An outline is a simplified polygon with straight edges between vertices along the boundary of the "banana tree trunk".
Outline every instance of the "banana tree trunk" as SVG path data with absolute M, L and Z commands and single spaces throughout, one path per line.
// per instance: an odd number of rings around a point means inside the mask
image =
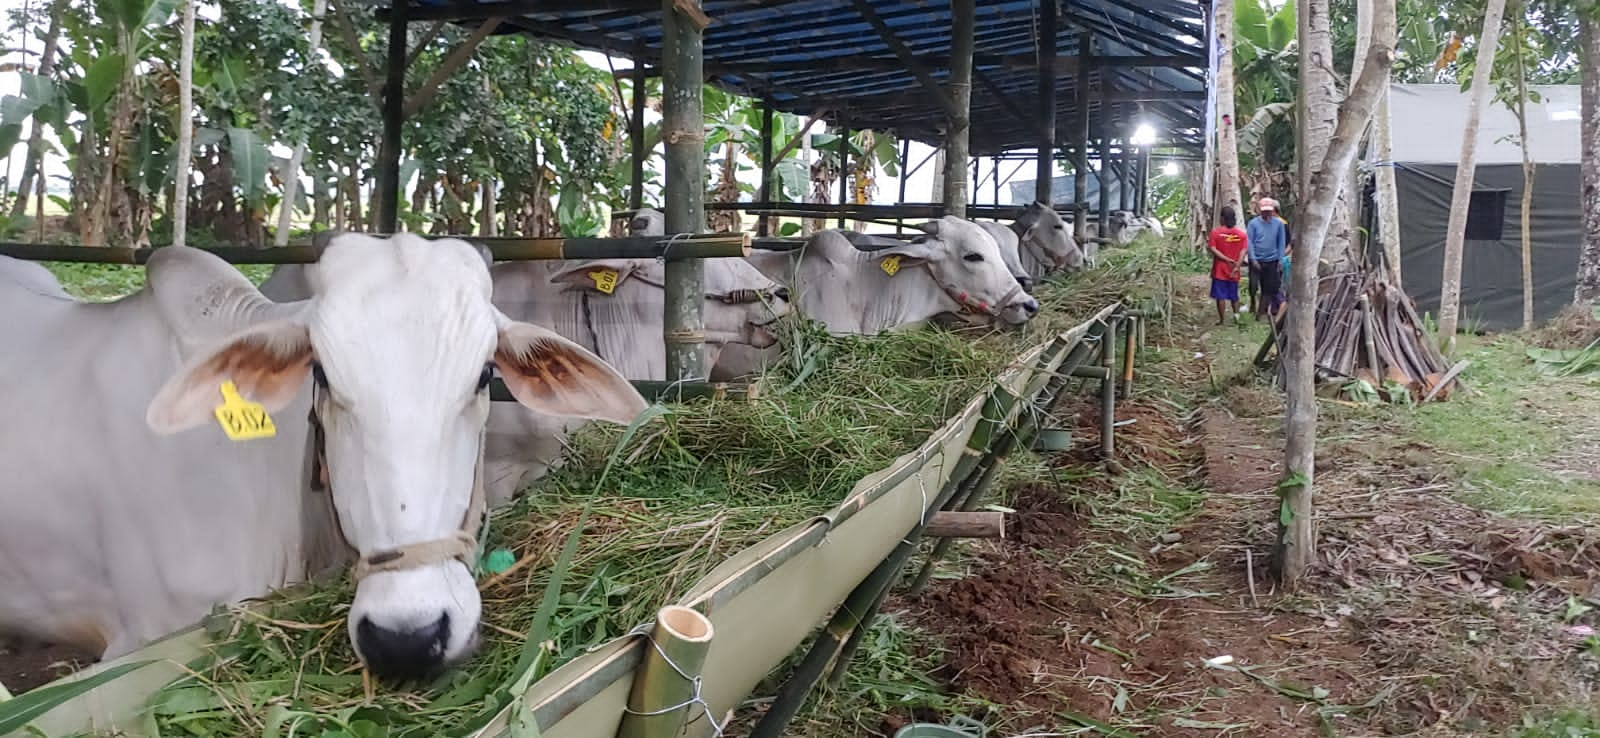
M 284 182 L 283 198 L 279 209 L 277 226 L 274 235 L 274 246 L 286 246 L 288 242 L 299 181 L 300 170 L 306 151 L 306 142 L 302 140 L 297 142 L 290 158 Z M 312 20 L 309 33 L 307 63 L 314 63 L 321 45 L 322 27 L 322 20 L 327 8 L 327 0 L 315 0 L 312 13 Z M 190 4 L 196 0 L 188 0 L 186 4 Z
M 36 114 L 31 121 L 31 130 L 26 149 L 26 158 L 18 189 L 18 194 L 11 211 L 11 218 L 16 219 L 25 215 L 29 199 L 29 193 L 33 191 L 35 178 L 39 173 L 44 151 L 42 137 L 44 125 L 40 117 Z M 53 74 L 59 40 L 62 30 L 62 18 L 67 8 L 67 0 L 55 0 L 50 7 L 50 23 L 45 39 L 37 71 L 38 76 L 48 78 Z
M 1475 65 L 1459 160 L 1455 178 L 1446 237 L 1438 323 L 1439 339 L 1446 354 L 1454 351 L 1460 308 L 1461 275 L 1464 246 L 1464 235 L 1476 165 L 1476 146 L 1482 109 L 1486 103 L 1491 86 L 1492 60 L 1497 48 L 1505 0 L 1488 0 L 1483 29 L 1478 40 L 1477 58 L 1491 62 Z

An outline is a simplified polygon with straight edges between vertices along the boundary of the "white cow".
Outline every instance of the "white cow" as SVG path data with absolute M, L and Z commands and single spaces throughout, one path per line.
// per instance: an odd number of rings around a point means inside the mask
M 647 405 L 620 374 L 584 348 L 537 326 L 509 319 L 492 305 L 487 260 L 466 241 L 347 234 L 332 239 L 306 276 L 312 297 L 288 304 L 272 303 L 230 265 L 204 250 L 164 247 L 151 257 L 143 290 L 114 302 L 88 305 L 69 298 L 46 269 L 0 256 L 0 310 L 9 318 L 0 330 L 0 418 L 0 463 L 6 471 L 0 490 L 0 631 L 116 657 L 199 620 L 215 605 L 263 595 L 355 556 L 356 591 L 348 612 L 348 632 L 360 660 L 380 677 L 425 676 L 470 656 L 476 643 L 482 605 L 471 568 L 482 504 L 481 469 L 490 377 L 497 371 L 522 405 L 550 415 L 628 423 Z M 232 441 L 219 426 L 230 382 L 239 402 L 256 402 L 277 426 L 274 436 Z
M 666 351 L 664 339 L 665 265 L 649 259 L 606 259 L 558 262 L 507 262 L 493 266 L 494 302 L 506 314 L 547 327 L 593 351 L 632 380 L 666 380 Z M 791 312 L 789 292 L 740 258 L 704 259 L 703 304 L 706 367 L 714 366 L 725 349 L 734 345 L 762 350 L 777 343 L 774 322 Z M 496 405 L 490 416 L 487 454 L 489 499 L 497 505 L 560 462 L 566 436 L 582 424 L 578 421 L 563 421 L 517 407 Z M 629 224 L 632 235 L 662 235 L 664 231 L 659 211 L 644 210 Z
M 996 320 L 1015 325 L 1025 322 L 1038 312 L 1038 302 L 1026 292 L 1006 266 L 998 245 L 978 223 L 950 216 L 919 225 L 925 234 L 902 244 L 865 252 L 855 247 L 841 230 L 826 230 L 815 233 L 800 248 L 789 252 L 759 251 L 746 258 L 768 276 L 789 287 L 798 313 L 822 324 L 831 334 L 874 334 L 922 325 L 939 315 L 954 312 L 970 323 L 983 324 Z M 747 375 L 763 368 L 773 354 L 735 346 L 725 350 L 712 379 Z
M 978 223 L 997 242 L 1009 268 L 1030 293 L 1032 283 L 1058 270 L 1076 271 L 1084 266 L 1084 256 L 1065 221 L 1055 210 L 1039 202 L 1032 202 L 1025 206 L 1018 218 L 1009 226 L 987 221 Z

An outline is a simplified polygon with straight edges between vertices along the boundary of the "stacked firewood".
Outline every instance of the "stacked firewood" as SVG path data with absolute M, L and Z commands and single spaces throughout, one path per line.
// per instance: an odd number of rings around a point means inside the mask
M 1361 269 L 1332 274 L 1320 279 L 1315 320 L 1315 360 L 1318 380 L 1347 390 L 1354 380 L 1361 380 L 1381 397 L 1392 402 L 1402 387 L 1414 401 L 1444 400 L 1458 384 L 1456 376 L 1465 364 L 1452 367 L 1425 332 L 1410 298 L 1378 271 Z M 1286 338 L 1281 322 L 1274 336 L 1280 358 L 1283 354 Z M 1279 383 L 1286 382 L 1286 368 L 1281 360 L 1278 364 Z

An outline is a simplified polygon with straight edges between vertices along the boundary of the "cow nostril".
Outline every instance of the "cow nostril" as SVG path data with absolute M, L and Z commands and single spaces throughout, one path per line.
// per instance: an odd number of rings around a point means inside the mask
M 790 293 L 787 287 L 778 287 L 772 292 L 777 298 L 786 302 L 790 300 Z
M 408 630 L 387 628 L 376 624 L 364 616 L 357 625 L 356 648 L 367 666 L 376 676 L 401 680 L 423 679 L 433 675 L 444 663 L 445 652 L 450 636 L 450 621 L 448 613 L 442 613 L 438 619 L 419 628 Z
M 1030 315 L 1037 314 L 1039 307 L 1037 301 L 1033 300 L 1028 300 L 1023 306 L 1024 310 Z

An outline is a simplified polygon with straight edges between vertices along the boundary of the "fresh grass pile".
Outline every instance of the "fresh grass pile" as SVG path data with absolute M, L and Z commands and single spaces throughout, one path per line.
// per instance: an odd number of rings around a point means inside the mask
M 482 724 L 510 700 L 509 684 L 534 679 L 643 622 L 730 555 L 786 527 L 810 518 L 837 504 L 860 479 L 920 444 L 971 398 L 984 390 L 1023 347 L 1020 336 L 979 341 L 937 328 L 876 337 L 834 337 L 801 327 L 787 338 L 791 351 L 766 379 L 771 386 L 754 401 L 706 401 L 672 406 L 633 431 L 598 424 L 577 435 L 568 462 L 491 521 L 488 549 L 508 548 L 517 562 L 509 570 L 480 578 L 485 600 L 484 643 L 474 660 L 427 685 L 377 685 L 369 699 L 345 630 L 344 610 L 352 592 L 346 576 L 325 585 L 297 587 L 268 597 L 265 615 L 236 609 L 215 618 L 211 628 L 218 658 L 195 666 L 197 673 L 163 689 L 155 698 L 154 718 L 161 735 L 267 736 L 291 722 L 326 738 L 460 735 Z M 519 662 L 544 589 L 555 575 L 561 596 L 550 616 L 545 657 L 532 665 Z M 579 544 L 567 568 L 551 565 L 586 511 Z

